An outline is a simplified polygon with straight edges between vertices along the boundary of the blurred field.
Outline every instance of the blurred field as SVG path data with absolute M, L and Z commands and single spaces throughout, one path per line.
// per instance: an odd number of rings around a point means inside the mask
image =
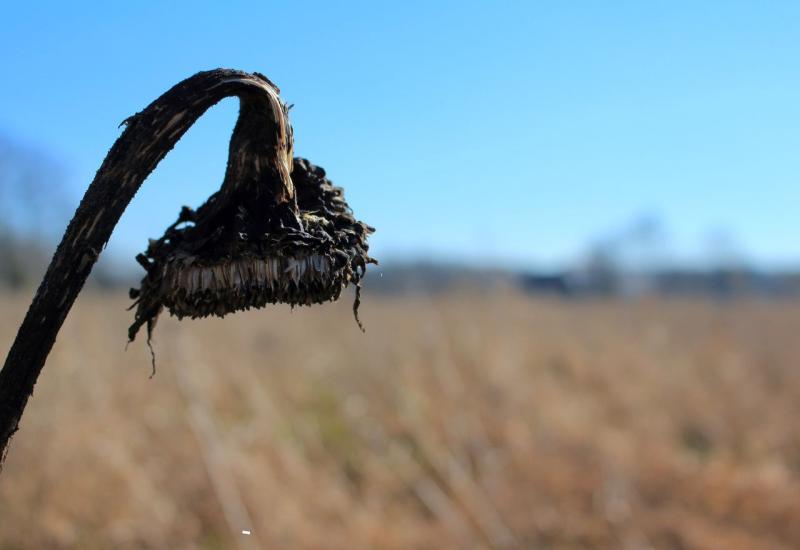
M 124 351 L 126 329 L 131 319 L 124 296 L 83 295 L 68 319 L 28 408 L 0 479 L 0 548 L 458 548 L 800 548 L 800 304 L 796 303 L 658 301 L 577 303 L 536 300 L 498 291 L 490 295 L 456 293 L 431 299 L 366 297 L 362 315 L 368 333 L 359 333 L 346 303 L 296 311 L 280 308 L 182 324 L 163 316 L 156 331 L 157 376 L 150 380 L 149 354 L 142 339 Z M 0 296 L 0 348 L 5 354 L 30 297 Z

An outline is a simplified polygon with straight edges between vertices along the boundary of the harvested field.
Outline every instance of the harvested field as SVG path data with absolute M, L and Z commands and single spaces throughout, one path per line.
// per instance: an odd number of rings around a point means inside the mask
M 251 548 L 742 548 L 800 548 L 800 303 L 682 301 L 578 302 L 535 300 L 509 292 L 460 292 L 433 297 L 386 298 L 365 294 L 361 315 L 368 333 L 362 334 L 353 320 L 349 301 L 311 309 L 270 308 L 227 317 L 178 322 L 164 315 L 155 331 L 157 375 L 150 380 L 150 355 L 142 340 L 123 351 L 131 318 L 124 295 L 81 295 L 61 332 L 13 443 L 0 482 L 0 548 Z M 0 343 L 7 350 L 31 296 L 0 295 Z

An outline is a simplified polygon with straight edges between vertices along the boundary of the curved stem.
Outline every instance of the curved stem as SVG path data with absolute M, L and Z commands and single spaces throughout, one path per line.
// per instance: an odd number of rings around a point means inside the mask
M 221 193 L 234 193 L 239 185 L 257 185 L 262 196 L 277 204 L 285 204 L 292 212 L 296 212 L 295 191 L 290 177 L 292 162 L 292 135 L 285 107 L 278 97 L 279 90 L 263 75 L 223 69 L 197 73 L 173 87 L 143 110 L 125 121 L 126 128 L 112 147 L 83 198 L 58 247 L 19 330 L 0 374 L 0 466 L 5 456 L 10 438 L 17 430 L 22 413 L 64 320 L 123 212 L 143 182 L 183 135 L 205 111 L 225 97 L 236 96 L 240 98 L 240 114 L 232 137 L 227 170 Z

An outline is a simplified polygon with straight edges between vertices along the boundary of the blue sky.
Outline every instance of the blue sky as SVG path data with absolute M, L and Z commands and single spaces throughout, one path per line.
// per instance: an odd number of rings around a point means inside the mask
M 701 264 L 721 234 L 741 256 L 770 267 L 800 264 L 797 212 L 800 198 L 800 2 L 464 2 L 6 2 L 0 24 L 0 131 L 52 153 L 64 165 L 75 205 L 119 132 L 116 125 L 180 80 L 200 70 L 222 66 L 263 72 L 279 85 L 292 110 L 297 153 L 325 167 L 334 181 L 344 187 L 357 216 L 378 228 L 372 249 L 378 258 L 425 257 L 553 268 L 580 257 L 588 244 L 645 215 L 662 219 L 669 255 Z M 238 107 L 232 98 L 208 112 L 159 166 L 126 212 L 109 245 L 112 254 L 134 254 L 175 219 L 181 204 L 198 205 L 222 183 L 229 138 Z

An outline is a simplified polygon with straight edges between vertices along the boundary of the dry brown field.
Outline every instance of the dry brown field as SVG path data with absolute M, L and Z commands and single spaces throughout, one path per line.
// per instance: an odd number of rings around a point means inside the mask
M 164 315 L 155 331 L 156 375 L 150 380 L 150 356 L 143 339 L 125 351 L 125 335 L 132 316 L 123 295 L 84 294 L 70 314 L 27 409 L 0 479 L 0 548 L 200 548 L 355 549 L 586 548 L 800 549 L 800 302 L 656 300 L 578 302 L 533 299 L 502 290 L 488 293 L 462 291 L 434 297 L 382 297 L 365 294 L 361 315 L 368 332 L 359 332 L 347 302 L 293 312 L 281 306 L 219 319 L 179 322 Z M 5 354 L 30 298 L 27 294 L 0 296 L 0 350 Z

